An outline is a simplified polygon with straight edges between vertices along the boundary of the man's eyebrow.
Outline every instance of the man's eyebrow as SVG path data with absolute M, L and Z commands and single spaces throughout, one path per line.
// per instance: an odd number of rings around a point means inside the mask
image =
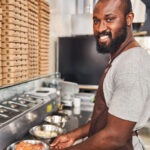
M 107 14 L 104 16 L 108 17 L 114 15 L 112 14 Z
M 93 19 L 97 19 L 97 17 L 95 16 L 93 16 Z
M 110 14 L 106 14 L 105 17 L 115 16 L 115 14 L 111 14 L 113 13 Z
M 113 16 L 113 14 L 111 12 L 110 14 L 106 14 L 105 17 Z M 95 16 L 93 16 L 93 19 L 99 19 Z

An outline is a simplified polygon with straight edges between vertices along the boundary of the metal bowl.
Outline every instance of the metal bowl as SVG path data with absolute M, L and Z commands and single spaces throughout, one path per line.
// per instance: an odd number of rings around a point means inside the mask
M 57 126 L 49 124 L 45 124 L 43 125 L 35 126 L 29 130 L 29 133 L 35 137 L 39 139 L 47 141 L 46 140 L 49 142 L 53 141 L 57 136 L 61 135 L 64 131 L 63 129 Z
M 60 110 L 57 112 L 55 112 L 51 115 L 56 115 L 64 117 L 67 119 L 69 119 L 69 115 L 68 117 L 67 112 L 66 114 L 64 110 Z
M 67 121 L 67 117 L 63 116 L 55 115 L 51 115 L 53 116 L 48 116 L 43 120 L 46 121 L 48 123 L 56 125 L 63 128 L 65 125 Z
M 8 146 L 6 150 L 16 150 L 16 146 L 21 142 L 29 143 L 34 145 L 35 144 L 42 144 L 43 146 L 42 150 L 48 150 L 51 148 L 48 146 L 49 145 L 44 142 L 37 140 L 22 140 L 24 141 L 19 141 L 14 143 L 9 146 Z

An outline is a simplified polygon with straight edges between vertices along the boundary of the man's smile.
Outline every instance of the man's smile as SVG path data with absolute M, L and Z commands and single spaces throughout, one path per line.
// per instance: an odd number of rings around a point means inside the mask
M 99 38 L 99 42 L 102 43 L 106 43 L 109 39 L 109 35 L 101 35 Z

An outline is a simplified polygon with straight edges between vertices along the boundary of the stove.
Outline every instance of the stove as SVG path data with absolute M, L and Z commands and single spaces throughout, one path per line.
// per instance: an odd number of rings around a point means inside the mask
M 55 111 L 57 111 L 57 107 L 60 102 L 60 96 L 55 92 L 57 91 L 48 88 L 44 89 L 45 88 L 40 88 L 35 91 L 29 92 L 26 93 L 17 97 L 15 97 L 6 101 L 0 102 L 0 150 L 3 150 L 9 145 L 17 140 L 19 140 L 28 132 L 30 128 L 42 122 L 45 117 Z M 42 93 L 40 96 L 39 92 L 35 92 L 37 91 L 42 91 L 40 90 L 44 91 L 45 90 L 50 92 L 46 93 Z

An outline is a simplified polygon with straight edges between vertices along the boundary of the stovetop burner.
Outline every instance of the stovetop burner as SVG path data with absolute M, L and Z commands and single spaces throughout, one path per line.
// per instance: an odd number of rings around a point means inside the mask
M 20 100 L 20 103 L 23 104 L 27 104 L 28 102 L 24 100 Z
M 17 101 L 21 103 L 21 102 L 24 103 L 32 103 L 36 104 L 40 102 L 39 101 L 41 102 L 42 101 L 38 98 L 31 96 L 27 95 L 27 97 L 25 93 L 24 95 L 19 96 L 21 97 L 16 97 L 11 100 L 16 101 Z
M 24 105 L 28 106 L 31 104 L 29 103 L 33 103 L 28 100 L 26 100 L 20 97 L 16 97 L 18 98 L 13 98 L 12 101 L 15 102 L 20 103 L 18 104 L 23 104 L 24 107 Z
M 16 109 L 14 108 L 20 109 L 18 108 L 23 107 L 27 108 L 28 106 L 29 105 L 22 104 L 18 102 L 12 101 L 6 101 L 2 102 L 2 105 L 6 105 L 6 106 Z

